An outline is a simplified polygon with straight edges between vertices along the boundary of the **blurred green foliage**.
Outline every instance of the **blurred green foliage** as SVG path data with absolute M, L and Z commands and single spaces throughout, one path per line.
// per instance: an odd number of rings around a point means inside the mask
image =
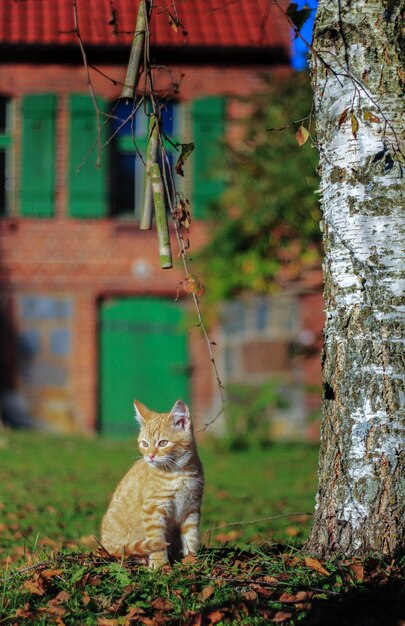
M 199 256 L 200 271 L 207 288 L 207 299 L 211 302 L 231 297 L 243 291 L 266 293 L 274 291 L 278 283 L 298 279 L 305 268 L 319 262 L 321 237 L 319 229 L 320 211 L 315 191 L 318 185 L 316 171 L 318 154 L 309 141 L 300 147 L 295 134 L 303 122 L 312 135 L 313 131 L 308 117 L 311 111 L 311 91 L 308 78 L 305 74 L 298 74 L 273 84 L 269 80 L 267 93 L 258 94 L 245 99 L 247 110 L 246 119 L 233 122 L 243 125 L 244 140 L 235 148 L 228 143 L 225 147 L 224 173 L 228 182 L 226 192 L 210 209 L 210 242 Z
M 230 449 L 244 449 L 254 446 L 266 447 L 270 444 L 269 427 L 272 412 L 277 408 L 285 408 L 286 402 L 279 390 L 276 381 L 270 380 L 261 385 L 233 384 L 227 385 L 227 394 L 228 398 L 227 407 L 227 441 Z

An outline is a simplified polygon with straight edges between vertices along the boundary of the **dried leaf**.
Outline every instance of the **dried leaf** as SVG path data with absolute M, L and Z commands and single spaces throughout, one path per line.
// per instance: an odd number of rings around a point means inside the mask
M 339 115 L 338 120 L 338 129 L 340 129 L 343 123 L 347 120 L 349 108 L 347 108 Z
M 302 9 L 298 9 L 298 4 L 292 1 L 287 8 L 286 12 L 288 17 L 291 21 L 297 30 L 300 30 L 309 17 L 311 12 L 308 6 L 305 5 Z
M 372 113 L 370 111 L 366 110 L 363 115 L 364 120 L 373 123 L 378 123 L 380 122 L 380 118 Z
M 162 597 L 157 597 L 151 604 L 151 606 L 155 609 L 162 611 L 169 611 L 173 608 L 173 604 L 168 600 Z
M 197 559 L 194 554 L 190 553 L 187 556 L 182 559 L 182 563 L 185 564 L 189 565 L 193 565 L 197 563 Z
M 215 593 L 215 589 L 212 585 L 208 585 L 203 589 L 199 595 L 199 597 L 201 601 L 205 601 L 209 598 Z
M 257 593 L 253 590 L 249 590 L 251 591 L 247 591 L 241 594 L 241 598 L 246 601 L 251 602 L 256 601 L 258 596 L 257 597 Z
M 211 612 L 206 616 L 211 620 L 211 624 L 216 624 L 221 621 L 224 615 L 224 613 L 218 610 Z
M 351 127 L 352 133 L 355 139 L 357 138 L 357 133 L 359 129 L 359 123 L 357 118 L 352 112 L 351 117 Z
M 130 620 L 137 616 L 145 614 L 145 610 L 140 607 L 132 606 L 128 608 L 128 612 L 124 617 L 125 620 Z
M 42 584 L 38 581 L 28 580 L 24 582 L 23 587 L 27 590 L 32 594 L 42 596 L 44 595 L 45 591 Z
M 191 223 L 190 204 L 187 198 L 180 198 L 176 206 L 172 212 L 172 216 L 174 220 L 175 220 L 188 231 Z
M 40 574 L 42 578 L 48 579 L 53 577 L 60 576 L 61 573 L 62 575 L 63 570 L 57 569 L 45 569 Z
M 309 131 L 302 124 L 297 131 L 295 136 L 296 136 L 297 143 L 301 146 L 305 144 L 307 141 L 309 137 Z
M 350 565 L 350 569 L 355 579 L 355 580 L 360 581 L 364 580 L 364 565 L 361 563 L 357 562 L 356 564 L 356 562 Z
M 263 582 L 272 583 L 278 583 L 279 581 L 278 579 L 272 576 L 270 576 L 266 575 L 262 577 Z
M 291 618 L 292 616 L 292 614 L 288 612 L 280 611 L 279 610 L 271 620 L 271 622 L 280 623 L 284 622 Z
M 168 13 L 168 18 L 169 24 L 176 33 L 178 32 L 178 30 L 179 22 L 177 18 L 173 16 L 169 11 Z
M 300 529 L 295 526 L 288 526 L 285 530 L 286 534 L 292 537 L 296 537 L 300 533 Z
M 183 165 L 184 166 L 187 160 L 193 151 L 195 147 L 194 143 L 190 143 L 186 144 L 181 144 L 182 151 L 177 161 L 175 168 L 176 173 L 184 177 Z
M 60 604 L 67 602 L 70 598 L 70 594 L 62 589 L 52 600 L 50 600 L 48 604 L 52 606 L 57 606 Z
M 283 592 L 279 598 L 279 602 L 284 603 L 294 603 L 296 600 L 296 596 L 293 595 L 286 592 L 284 594 Z
M 84 590 L 82 597 L 82 603 L 85 607 L 86 606 L 91 602 L 91 598 L 87 592 L 85 591 Z
M 182 284 L 184 292 L 189 294 L 193 293 L 197 296 L 201 296 L 204 294 L 205 288 L 199 280 L 195 275 L 188 274 Z
M 29 602 L 25 603 L 23 607 L 17 609 L 14 616 L 18 617 L 25 618 L 29 619 L 34 617 L 34 614 L 30 607 Z
M 310 557 L 306 556 L 304 559 L 305 565 L 310 568 L 318 572 L 327 576 L 331 575 L 330 574 L 317 559 Z

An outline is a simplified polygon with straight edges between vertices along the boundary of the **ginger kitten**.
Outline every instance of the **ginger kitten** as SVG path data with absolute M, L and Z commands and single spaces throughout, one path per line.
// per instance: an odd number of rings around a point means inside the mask
M 179 399 L 169 413 L 155 413 L 138 401 L 134 402 L 136 417 L 140 425 L 138 443 L 143 459 L 137 461 L 120 482 L 113 495 L 108 509 L 102 521 L 101 534 L 101 544 L 111 554 L 148 554 L 150 568 L 156 568 L 168 562 L 168 547 L 171 556 L 178 557 L 180 548 L 183 556 L 196 552 L 199 546 L 199 521 L 204 479 L 201 462 L 198 456 L 188 406 Z

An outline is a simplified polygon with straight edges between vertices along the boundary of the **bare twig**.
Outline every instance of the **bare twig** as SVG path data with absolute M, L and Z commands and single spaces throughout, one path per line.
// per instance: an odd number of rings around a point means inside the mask
M 88 86 L 93 103 L 96 115 L 97 127 L 97 156 L 96 167 L 100 167 L 101 163 L 101 129 L 100 110 L 96 98 L 92 84 L 89 70 L 89 66 L 87 61 L 87 57 L 80 33 L 77 6 L 77 0 L 72 0 L 73 15 L 74 23 L 74 31 L 76 35 L 81 52 L 86 73 L 87 81 Z
M 221 582 L 226 582 L 238 585 L 253 584 L 271 588 L 284 587 L 288 587 L 290 588 L 297 587 L 301 590 L 311 591 L 315 593 L 337 596 L 341 595 L 340 592 L 310 586 L 301 584 L 294 584 L 293 582 L 283 581 L 277 581 L 271 582 L 246 578 L 247 579 L 237 579 L 225 577 L 210 577 L 210 580 Z M 279 599 L 274 601 L 280 603 Z M 302 604 L 303 600 L 300 601 Z
M 312 516 L 314 513 L 302 512 L 292 512 L 294 513 L 281 514 L 273 516 L 264 517 L 252 520 L 232 522 L 223 524 L 219 526 L 210 528 L 210 531 L 219 530 L 227 527 L 234 526 L 241 526 L 246 525 L 253 524 L 265 521 L 271 521 L 277 519 L 296 516 Z

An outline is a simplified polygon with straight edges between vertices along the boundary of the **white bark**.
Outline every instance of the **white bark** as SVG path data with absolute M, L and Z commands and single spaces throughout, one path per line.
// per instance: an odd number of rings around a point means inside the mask
M 405 285 L 404 164 L 399 144 L 404 110 L 401 81 L 405 80 L 400 22 L 405 6 L 405 1 L 363 0 L 319 0 L 314 46 L 322 58 L 314 58 L 313 72 L 318 138 L 320 147 L 321 187 L 324 228 L 325 257 L 324 264 L 326 312 L 324 364 L 325 410 L 321 447 L 320 482 L 314 524 L 309 547 L 320 553 L 341 552 L 364 553 L 370 550 L 392 554 L 401 550 L 403 539 L 405 494 L 403 480 L 405 440 L 404 408 L 404 289 Z

